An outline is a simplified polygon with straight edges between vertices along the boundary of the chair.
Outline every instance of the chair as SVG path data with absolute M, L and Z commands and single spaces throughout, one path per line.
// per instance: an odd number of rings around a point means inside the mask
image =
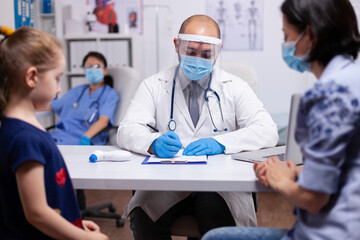
M 223 61 L 221 64 L 223 70 L 224 70 L 239 77 L 243 80 L 246 81 L 255 93 L 257 96 L 258 92 L 258 83 L 257 74 L 254 68 L 250 65 L 239 62 L 227 61 Z
M 198 230 L 198 226 L 194 215 L 190 212 L 183 213 L 183 215 L 176 219 L 170 227 L 170 231 L 171 235 L 176 236 L 184 236 L 188 238 L 188 240 L 196 240 L 201 238 L 201 234 Z M 235 75 L 246 81 L 257 95 L 257 75 L 255 70 L 252 66 L 238 62 L 222 62 L 221 65 L 223 70 Z M 258 199 L 257 193 L 252 193 L 252 197 L 254 202 L 255 211 L 257 211 Z
M 116 211 L 116 207 L 110 202 L 108 202 L 88 207 L 86 207 L 86 201 L 85 194 L 83 189 L 78 189 L 77 191 L 76 189 L 76 194 L 82 218 L 89 217 L 102 218 L 106 218 L 115 219 L 116 221 L 116 227 L 120 227 L 124 226 L 124 220 L 122 219 L 120 214 L 115 213 Z M 105 212 L 101 210 L 108 209 L 109 212 Z
M 138 87 L 141 82 L 141 78 L 139 73 L 130 67 L 109 67 L 107 74 L 111 76 L 114 80 L 113 87 L 120 97 L 119 103 L 115 111 L 114 120 L 114 125 L 109 131 L 108 141 L 108 145 L 117 145 L 117 129 L 120 122 L 124 116 L 129 105 L 131 100 L 133 97 Z
M 108 73 L 113 79 L 113 87 L 120 97 L 120 100 L 114 114 L 114 126 L 107 129 L 109 132 L 108 138 L 107 145 L 116 145 L 116 137 L 118 125 L 120 121 L 123 117 L 130 102 L 140 82 L 140 76 L 133 68 L 127 67 L 116 67 L 110 68 L 109 66 Z M 124 220 L 121 217 L 121 215 L 116 213 L 116 207 L 110 202 L 108 202 L 92 206 L 86 207 L 86 199 L 84 191 L 85 190 L 79 189 L 76 191 L 79 207 L 81 211 L 82 217 L 108 218 L 112 218 L 116 219 L 116 226 L 121 228 L 124 224 Z M 102 211 L 107 208 L 109 212 Z

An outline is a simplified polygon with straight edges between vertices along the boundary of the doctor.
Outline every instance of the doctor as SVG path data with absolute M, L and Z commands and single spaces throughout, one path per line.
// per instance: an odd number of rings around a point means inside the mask
M 208 155 L 224 153 L 228 154 L 243 151 L 275 146 L 278 140 L 277 127 L 252 90 L 245 81 L 214 66 L 219 55 L 222 45 L 219 28 L 215 21 L 208 16 L 200 15 L 194 15 L 184 21 L 180 29 L 178 37 L 174 39 L 175 48 L 179 58 L 179 65 L 160 72 L 144 80 L 139 87 L 118 130 L 118 142 L 121 147 L 139 153 L 148 155 L 153 153 L 161 157 L 172 157 L 185 145 L 184 155 Z M 125 209 L 125 215 L 130 215 L 131 227 L 135 239 L 170 239 L 169 227 L 175 219 L 190 208 L 194 210 L 201 235 L 218 226 L 231 226 L 235 225 L 250 226 L 256 226 L 256 220 L 251 193 L 180 192 L 159 192 L 137 191 Z M 152 128 L 160 130 L 157 133 Z

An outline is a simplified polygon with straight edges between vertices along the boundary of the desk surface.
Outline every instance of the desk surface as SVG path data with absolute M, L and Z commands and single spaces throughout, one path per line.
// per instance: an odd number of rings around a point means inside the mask
M 223 155 L 209 156 L 207 165 L 183 164 L 141 164 L 145 157 L 144 155 L 134 154 L 130 161 L 122 162 L 103 162 L 89 163 L 89 155 L 96 150 L 110 151 L 119 149 L 114 146 L 58 146 L 66 163 L 75 188 L 80 189 L 106 189 L 127 190 L 186 191 L 247 191 L 251 192 L 256 191 L 268 191 L 258 182 L 254 173 L 252 164 L 234 160 L 228 155 Z

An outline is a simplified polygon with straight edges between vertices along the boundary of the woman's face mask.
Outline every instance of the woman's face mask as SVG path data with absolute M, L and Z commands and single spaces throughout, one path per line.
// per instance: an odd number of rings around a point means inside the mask
M 101 82 L 104 76 L 103 75 L 103 69 L 97 68 L 87 68 L 85 72 L 85 76 L 88 81 L 93 84 L 97 84 Z
M 181 55 L 181 60 L 180 65 L 185 75 L 191 80 L 199 80 L 206 76 L 207 75 L 212 72 L 213 64 L 214 64 L 214 60 L 210 59 L 205 59 L 205 58 L 189 56 L 185 55 Z
M 283 59 L 287 64 L 290 68 L 296 70 L 300 72 L 309 71 L 310 73 L 311 69 L 311 63 L 307 62 L 306 60 L 308 59 L 308 55 L 306 55 L 301 58 L 295 56 L 296 46 L 297 44 L 303 36 L 305 32 L 302 32 L 296 41 L 286 42 L 285 41 L 282 45 L 282 55 Z

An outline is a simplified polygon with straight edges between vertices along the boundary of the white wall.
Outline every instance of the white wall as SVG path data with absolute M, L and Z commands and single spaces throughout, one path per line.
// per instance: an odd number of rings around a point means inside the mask
M 13 28 L 15 27 L 14 14 L 14 1 L 12 0 L 1 0 L 0 7 L 0 25 L 4 25 Z
M 279 8 L 283 0 L 264 0 L 264 30 L 263 34 L 264 38 L 264 46 L 263 51 L 222 51 L 222 60 L 227 61 L 238 61 L 247 63 L 253 65 L 257 71 L 259 82 L 258 93 L 266 108 L 271 113 L 277 113 L 288 112 L 291 94 L 295 92 L 302 92 L 307 88 L 310 82 L 308 74 L 300 74 L 289 69 L 283 61 L 281 57 L 281 42 L 283 41 L 282 26 L 282 16 Z M 144 78 L 153 74 L 159 69 L 162 69 L 170 65 L 177 63 L 177 57 L 174 50 L 173 42 L 173 38 L 177 36 L 178 31 L 181 24 L 186 18 L 194 14 L 205 14 L 206 4 L 206 0 L 143 0 L 144 6 L 144 33 L 138 40 L 134 46 L 134 66 Z M 14 13 L 12 0 L 1 0 L 0 11 L 0 24 L 14 26 Z M 63 0 L 61 4 L 85 4 L 85 0 L 79 0 L 75 1 L 67 0 Z M 156 30 L 156 6 L 161 6 L 158 10 L 158 36 Z M 73 17 L 81 15 L 74 12 L 75 9 L 79 10 L 83 8 L 73 8 Z M 159 58 L 156 57 L 159 52 Z
M 281 44 L 283 40 L 282 25 L 282 17 L 280 7 L 283 0 L 264 0 L 264 46 L 263 51 L 222 51 L 222 60 L 227 61 L 238 61 L 247 63 L 253 65 L 257 71 L 259 82 L 259 97 L 263 102 L 267 110 L 271 113 L 280 113 L 289 111 L 291 93 L 304 91 L 308 85 L 308 74 L 301 74 L 289 69 L 283 61 L 281 55 Z M 156 56 L 155 31 L 155 11 L 154 5 L 169 6 L 170 10 L 165 9 L 164 7 L 160 8 L 159 13 L 161 20 L 159 24 L 160 32 L 160 69 L 172 64 L 176 63 L 177 59 L 172 40 L 177 34 L 181 24 L 186 18 L 194 14 L 205 14 L 206 6 L 206 0 L 171 0 L 144 0 L 144 16 L 145 22 L 143 60 L 143 77 L 148 76 L 156 72 Z

